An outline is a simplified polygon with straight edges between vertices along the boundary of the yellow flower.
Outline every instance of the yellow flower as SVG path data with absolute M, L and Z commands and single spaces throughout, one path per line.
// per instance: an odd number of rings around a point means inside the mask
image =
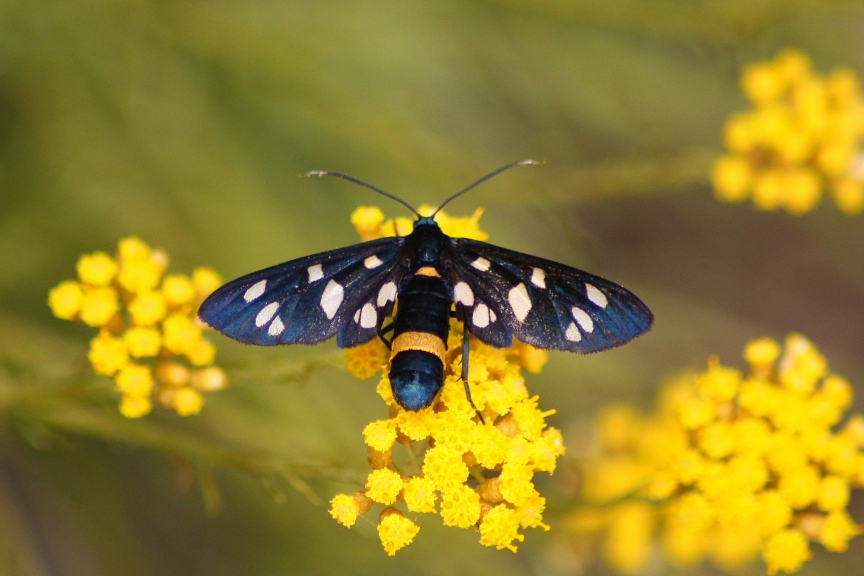
M 201 267 L 203 268 L 196 268 L 193 272 L 192 281 L 198 295 L 198 299 L 203 300 L 223 284 L 222 279 L 217 273 L 210 269 Z
M 139 418 L 144 416 L 152 410 L 152 403 L 149 398 L 141 396 L 123 396 L 120 403 L 119 410 L 122 415 L 127 418 Z
M 117 272 L 117 266 L 114 260 L 108 255 L 102 252 L 97 252 L 92 254 L 82 256 L 77 263 L 77 270 L 79 278 L 83 283 L 96 287 L 100 287 L 107 286 L 114 278 Z
M 117 313 L 119 309 L 118 297 L 116 292 L 112 287 L 88 288 L 84 293 L 80 311 L 80 320 L 91 327 L 102 327 L 107 325 Z
M 361 240 L 365 242 L 371 240 L 380 238 L 384 235 L 381 233 L 382 225 L 385 219 L 383 212 L 378 207 L 358 207 L 351 216 L 351 222 L 357 230 Z
M 162 406 L 172 409 L 180 416 L 187 416 L 199 413 L 203 407 L 204 399 L 198 390 L 190 387 L 170 388 L 166 387 L 160 389 L 156 392 L 155 397 Z
M 384 504 L 391 504 L 395 502 L 397 497 L 403 486 L 403 481 L 399 474 L 394 471 L 386 469 L 381 469 L 373 470 L 369 475 L 366 486 L 366 493 L 368 497 L 377 502 Z
M 148 291 L 140 293 L 129 303 L 128 308 L 131 318 L 134 323 L 142 326 L 151 326 L 162 320 L 165 316 L 167 307 L 164 295 L 156 291 Z
M 415 512 L 432 513 L 436 512 L 435 503 L 437 499 L 436 487 L 433 481 L 427 478 L 421 477 L 414 477 L 405 482 L 403 488 L 403 498 L 409 511 Z
M 84 295 L 80 284 L 74 281 L 65 281 L 50 290 L 49 295 L 48 303 L 54 315 L 59 318 L 69 320 L 75 319 L 81 309 L 84 299 Z
M 330 515 L 339 523 L 349 528 L 353 526 L 359 516 L 371 509 L 372 504 L 372 500 L 366 496 L 364 492 L 357 492 L 350 495 L 344 494 L 340 494 L 334 497 L 331 501 Z
M 216 350 L 214 345 L 209 341 L 199 337 L 191 342 L 185 353 L 186 358 L 194 366 L 204 366 L 214 363 Z
M 151 371 L 149 367 L 135 364 L 129 364 L 122 368 L 117 375 L 115 380 L 118 388 L 124 395 L 144 397 L 151 393 L 153 386 L 153 380 Z
M 397 509 L 391 507 L 384 510 L 381 514 L 378 527 L 379 537 L 386 552 L 389 556 L 393 556 L 398 550 L 411 543 L 419 532 L 420 528 L 410 520 L 404 517 Z
M 451 490 L 442 493 L 441 510 L 441 515 L 445 525 L 462 528 L 468 528 L 474 525 L 480 517 L 481 510 L 480 497 L 477 491 L 464 484 L 459 484 Z
M 370 378 L 380 371 L 387 362 L 389 357 L 389 352 L 380 339 L 376 338 L 366 343 L 355 347 L 349 348 L 344 351 L 344 360 L 347 368 L 350 373 L 357 378 L 363 380 Z
M 808 547 L 808 541 L 806 536 L 800 529 L 785 529 L 769 537 L 763 546 L 762 556 L 768 566 L 768 574 L 775 574 L 780 570 L 790 573 L 797 571 L 804 562 L 809 559 L 812 555 Z
M 820 543 L 824 545 L 826 549 L 836 552 L 845 552 L 848 548 L 848 543 L 851 538 L 862 533 L 863 529 L 852 520 L 844 510 L 838 510 L 828 515 L 824 520 L 818 534 L 818 539 Z
M 365 427 L 363 433 L 366 444 L 373 449 L 380 451 L 391 449 L 397 438 L 396 425 L 394 421 L 390 420 L 374 421 Z
M 520 525 L 518 512 L 502 504 L 495 506 L 484 515 L 480 523 L 481 544 L 499 549 L 508 549 L 515 553 L 518 548 L 512 543 L 515 541 L 524 542 L 524 536 L 518 532 Z
M 173 313 L 164 319 L 162 324 L 164 332 L 163 341 L 166 348 L 176 355 L 186 354 L 201 338 L 201 328 L 196 324 L 194 319 L 188 315 L 181 313 Z
M 225 373 L 221 368 L 214 366 L 201 368 L 194 370 L 191 374 L 191 385 L 200 391 L 205 392 L 211 392 L 223 389 L 227 384 L 227 377 Z
M 719 199 L 729 202 L 743 202 L 747 197 L 752 184 L 753 173 L 750 164 L 746 158 L 738 156 L 723 156 L 715 162 L 712 174 L 712 182 Z
M 119 411 L 128 418 L 142 417 L 152 410 L 153 400 L 181 415 L 197 414 L 205 403 L 201 392 L 210 392 L 226 387 L 227 379 L 224 371 L 212 364 L 215 357 L 215 346 L 202 337 L 202 327 L 195 317 L 196 306 L 221 283 L 220 277 L 208 268 L 196 269 L 192 278 L 175 274 L 161 279 L 169 260 L 164 252 L 152 249 L 137 237 L 127 237 L 118 242 L 116 261 L 103 252 L 84 255 L 78 260 L 77 269 L 80 282 L 64 281 L 49 291 L 48 303 L 55 316 L 102 328 L 98 336 L 91 340 L 88 357 L 96 374 L 112 376 L 121 395 Z
M 90 343 L 90 350 L 88 354 L 88 358 L 97 374 L 111 376 L 115 374 L 129 362 L 129 354 L 124 342 L 120 339 L 112 337 L 109 333 L 103 331 L 95 338 Z
M 191 279 L 183 275 L 175 274 L 165 276 L 162 285 L 162 293 L 167 304 L 171 307 L 176 307 L 194 302 L 198 295 L 195 285 Z
M 647 565 L 654 540 L 659 539 L 670 562 L 689 565 L 707 557 L 723 567 L 738 567 L 761 554 L 770 573 L 796 571 L 810 556 L 810 542 L 820 542 L 831 551 L 844 552 L 850 539 L 863 531 L 847 514 L 852 489 L 864 487 L 864 417 L 856 415 L 841 424 L 845 412 L 852 404 L 852 387 L 846 379 L 831 373 L 826 360 L 809 340 L 798 334 L 789 334 L 783 346 L 767 338 L 748 343 L 744 355 L 750 367 L 745 376 L 711 358 L 705 373 L 683 376 L 666 386 L 655 414 L 644 416 L 627 407 L 618 406 L 602 411 L 596 427 L 596 444 L 585 448 L 583 479 L 584 515 L 597 505 L 605 506 L 606 514 L 587 530 L 603 540 L 605 558 L 613 567 L 625 572 L 636 571 Z M 658 522 L 626 520 L 638 509 Z M 499 475 L 506 481 L 506 467 Z
M 864 112 L 858 80 L 849 69 L 837 69 L 826 78 L 813 74 L 807 55 L 796 50 L 786 50 L 778 55 L 773 62 L 755 62 L 742 72 L 741 87 L 754 106 L 751 112 L 732 114 L 724 128 L 724 142 L 730 154 L 719 158 L 713 167 L 712 180 L 718 199 L 728 202 L 741 202 L 750 197 L 757 208 L 764 210 L 783 209 L 792 214 L 800 215 L 815 209 L 826 188 L 844 213 L 855 214 L 864 209 L 864 191 L 859 173 L 854 168 L 864 134 Z
M 440 496 L 439 514 L 446 526 L 469 528 L 479 526 L 481 544 L 517 551 L 514 543 L 525 539 L 519 529 L 549 528 L 542 520 L 546 502 L 533 485 L 536 472 L 552 473 L 565 449 L 560 432 L 546 426 L 546 420 L 555 410 L 541 410 L 539 397 L 529 395 L 520 368 L 539 372 L 546 360 L 545 352 L 517 342 L 510 350 L 494 349 L 478 341 L 471 340 L 469 380 L 472 400 L 482 414 L 483 422 L 467 399 L 461 376 L 463 327 L 454 320 L 446 343 L 444 385 L 434 405 L 415 412 L 403 410 L 395 401 L 387 374 L 382 374 L 376 390 L 387 405 L 389 418 L 369 423 L 363 432 L 371 468 L 364 495 L 386 506 L 402 501 L 411 513 L 436 513 L 436 502 Z M 385 220 L 378 209 L 360 208 L 351 218 L 364 240 L 410 232 L 412 223 L 407 219 Z M 391 555 L 414 539 L 418 529 L 391 506 L 383 512 L 378 530 L 386 551 Z M 351 372 L 363 379 L 385 368 L 389 351 L 377 339 L 367 344 L 347 351 L 344 358 Z M 486 239 L 478 223 L 482 209 L 469 218 L 454 218 L 439 212 L 435 218 L 445 233 L 455 236 Z M 356 506 L 349 501 L 346 494 L 333 501 L 331 513 L 342 524 L 354 523 Z M 398 466 L 392 452 L 401 445 L 407 445 L 409 464 Z M 432 214 L 433 208 L 421 205 L 420 214 Z M 479 486 L 476 479 L 487 477 Z
M 161 348 L 161 335 L 157 329 L 145 327 L 134 327 L 127 330 L 123 335 L 123 339 L 131 356 L 137 358 L 157 356 Z

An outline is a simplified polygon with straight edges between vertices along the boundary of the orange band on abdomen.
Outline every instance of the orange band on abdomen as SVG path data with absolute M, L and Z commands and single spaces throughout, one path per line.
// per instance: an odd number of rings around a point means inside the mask
M 437 277 L 441 278 L 439 272 L 433 267 L 429 266 L 425 266 L 418 269 L 415 274 L 420 276 Z
M 409 331 L 396 336 L 392 342 L 391 347 L 391 361 L 399 352 L 407 350 L 414 350 L 421 351 L 433 354 L 439 358 L 443 363 L 446 349 L 444 341 L 436 335 L 430 333 L 414 331 Z

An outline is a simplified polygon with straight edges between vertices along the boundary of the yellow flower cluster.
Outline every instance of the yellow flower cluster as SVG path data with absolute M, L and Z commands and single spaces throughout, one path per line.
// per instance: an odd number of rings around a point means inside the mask
M 784 209 L 793 214 L 803 214 L 815 208 L 826 188 L 842 211 L 851 214 L 859 213 L 864 207 L 864 188 L 860 147 L 864 131 L 864 113 L 858 79 L 850 69 L 836 69 L 827 78 L 813 74 L 808 56 L 798 51 L 787 49 L 770 62 L 758 62 L 746 67 L 741 80 L 742 88 L 754 107 L 752 111 L 731 116 L 724 127 L 724 138 L 729 154 L 720 158 L 714 166 L 712 178 L 717 197 L 727 202 L 741 202 L 750 197 L 757 208 L 765 210 Z
M 482 423 L 467 398 L 461 375 L 462 326 L 453 321 L 445 359 L 445 384 L 435 405 L 417 412 L 404 411 L 394 400 L 388 378 L 383 374 L 377 390 L 389 407 L 390 418 L 370 423 L 364 430 L 371 470 L 365 488 L 352 494 L 338 494 L 331 502 L 331 516 L 348 528 L 377 502 L 385 507 L 379 516 L 378 532 L 386 553 L 392 555 L 412 541 L 421 528 L 393 505 L 399 502 L 409 513 L 439 513 L 445 526 L 479 529 L 481 544 L 516 552 L 516 543 L 525 539 L 520 530 L 533 527 L 550 528 L 541 521 L 546 501 L 534 488 L 533 477 L 536 472 L 552 473 L 564 449 L 560 431 L 546 426 L 545 418 L 555 412 L 538 410 L 538 396 L 530 397 L 520 370 L 539 371 L 547 359 L 544 352 L 520 343 L 508 350 L 492 348 L 476 340 L 470 343 L 469 379 L 473 401 L 484 417 Z M 410 232 L 411 221 L 386 221 L 377 208 L 360 208 L 351 218 L 365 240 L 396 232 Z M 368 377 L 386 367 L 386 349 L 378 340 L 346 352 L 348 368 L 360 377 Z M 480 209 L 469 219 L 450 218 L 440 213 L 436 218 L 445 233 L 453 236 L 486 238 L 477 226 Z M 405 461 L 394 462 L 395 446 L 405 445 Z M 432 213 L 428 207 L 421 207 L 421 213 Z
M 602 536 L 606 560 L 622 572 L 636 572 L 651 559 L 654 537 L 658 534 L 666 557 L 675 564 L 692 564 L 706 557 L 726 568 L 738 567 L 761 555 L 770 573 L 796 571 L 811 555 L 810 542 L 818 542 L 830 551 L 845 552 L 850 539 L 863 531 L 847 513 L 851 488 L 864 486 L 864 417 L 856 415 L 842 422 L 852 402 L 852 388 L 844 378 L 830 373 L 825 359 L 808 339 L 792 333 L 783 347 L 769 338 L 749 342 L 744 355 L 750 367 L 746 375 L 711 359 L 706 372 L 684 377 L 664 388 L 655 414 L 643 417 L 628 407 L 613 407 L 604 412 L 597 423 L 598 442 L 584 459 L 584 508 L 572 514 L 569 525 L 576 534 Z
M 164 252 L 152 249 L 138 238 L 128 237 L 119 242 L 116 256 L 98 252 L 81 256 L 77 264 L 78 279 L 61 282 L 49 292 L 48 304 L 57 318 L 80 321 L 101 331 L 91 342 L 88 357 L 96 374 L 112 376 L 121 396 L 119 411 L 128 418 L 142 417 L 151 411 L 153 400 L 181 415 L 195 414 L 201 410 L 204 400 L 201 393 L 218 390 L 226 385 L 226 374 L 214 364 L 215 347 L 202 336 L 203 325 L 195 318 L 198 305 L 222 283 L 220 277 L 208 268 L 197 268 L 191 277 L 180 275 L 164 275 L 169 260 Z

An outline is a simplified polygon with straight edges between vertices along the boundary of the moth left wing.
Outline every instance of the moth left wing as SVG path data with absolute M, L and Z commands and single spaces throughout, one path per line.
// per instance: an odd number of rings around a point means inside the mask
M 539 348 L 565 350 L 582 353 L 596 352 L 621 345 L 648 330 L 653 322 L 653 315 L 644 303 L 623 287 L 602 278 L 559 263 L 463 238 L 453 238 L 452 243 L 454 249 L 448 256 L 457 313 L 463 318 L 469 332 L 489 344 L 502 347 L 510 345 L 511 336 Z
M 225 284 L 208 297 L 198 311 L 201 320 L 227 336 L 248 344 L 263 345 L 292 344 L 315 344 L 338 334 L 337 344 L 341 347 L 354 346 L 375 338 L 385 317 L 391 314 L 400 280 L 404 272 L 397 255 L 405 240 L 400 237 L 391 237 L 355 245 L 298 259 L 258 271 Z

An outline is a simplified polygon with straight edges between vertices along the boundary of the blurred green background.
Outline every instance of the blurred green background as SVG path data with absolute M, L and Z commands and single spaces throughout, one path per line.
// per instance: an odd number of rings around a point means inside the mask
M 355 490 L 366 468 L 361 428 L 386 414 L 372 381 L 358 382 L 339 369 L 323 367 L 305 375 L 297 362 L 336 354 L 335 344 L 274 350 L 244 347 L 215 336 L 221 366 L 245 366 L 226 391 L 210 395 L 202 415 L 183 419 L 163 410 L 136 422 L 118 416 L 109 379 L 91 379 L 85 356 L 92 329 L 53 318 L 45 303 L 48 288 L 72 276 L 80 253 L 113 250 L 118 239 L 131 233 L 170 253 L 174 273 L 211 265 L 227 279 L 288 259 L 357 242 L 348 218 L 356 205 L 380 205 L 388 215 L 408 215 L 401 206 L 341 180 L 297 178 L 308 169 L 342 170 L 418 204 L 437 202 L 499 165 L 522 158 L 545 159 L 547 166 L 513 170 L 447 207 L 453 216 L 488 208 L 481 222 L 494 243 L 582 267 L 629 287 L 647 302 L 658 318 L 652 332 L 624 348 L 587 358 L 554 352 L 544 373 L 527 379 L 542 408 L 558 409 L 549 422 L 572 437 L 608 402 L 628 402 L 648 408 L 662 379 L 683 369 L 702 367 L 710 353 L 735 366 L 747 339 L 801 331 L 819 346 L 835 370 L 864 392 L 864 227 L 829 203 L 800 218 L 717 203 L 707 182 L 712 160 L 722 152 L 722 124 L 729 115 L 748 106 L 737 85 L 741 66 L 793 46 L 810 54 L 820 74 L 842 65 L 864 73 L 864 6 L 854 1 L 572 1 L 498 2 L 292 1 L 2 0 L 0 15 L 0 575 L 168 576 L 249 574 L 579 574 L 561 541 L 562 516 L 573 494 L 567 461 L 553 478 L 541 480 L 553 532 L 529 530 L 518 554 L 481 547 L 473 531 L 444 529 L 438 517 L 421 518 L 417 541 L 391 559 L 380 549 L 373 518 L 348 531 L 330 519 L 325 503 L 335 492 Z M 845 556 L 818 552 L 801 574 L 857 574 L 863 547 L 857 539 Z M 862 519 L 860 500 L 851 511 Z M 675 573 L 652 565 L 651 573 Z

